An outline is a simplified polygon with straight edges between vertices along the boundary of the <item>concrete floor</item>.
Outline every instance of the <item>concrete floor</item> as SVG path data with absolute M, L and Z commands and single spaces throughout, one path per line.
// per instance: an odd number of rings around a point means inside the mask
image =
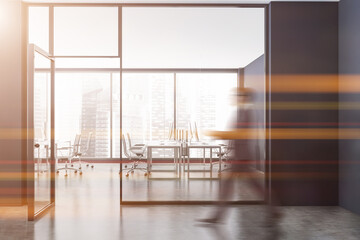
M 222 239 L 339 239 L 343 240 L 360 239 L 360 216 L 351 213 L 339 207 L 283 207 L 279 208 L 283 216 L 277 224 L 265 216 L 266 208 L 262 206 L 234 206 L 229 208 L 228 214 L 224 224 L 199 224 L 194 219 L 209 217 L 214 210 L 216 206 L 119 206 L 119 176 L 115 168 L 110 168 L 105 172 L 101 171 L 95 165 L 95 169 L 86 169 L 81 177 L 72 173 L 67 179 L 61 173 L 57 179 L 57 189 L 56 206 L 49 210 L 45 215 L 35 222 L 26 222 L 26 207 L 0 207 L 0 239 L 52 239 L 56 240 L 83 239 L 90 240 L 135 239 Z

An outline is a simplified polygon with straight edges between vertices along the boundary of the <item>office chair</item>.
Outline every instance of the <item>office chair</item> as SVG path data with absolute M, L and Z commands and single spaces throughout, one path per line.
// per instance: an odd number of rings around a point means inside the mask
M 140 161 L 143 161 L 143 158 L 145 154 L 145 149 L 146 149 L 145 145 L 135 146 L 132 147 L 128 149 L 127 147 L 126 140 L 124 134 L 122 136 L 122 141 L 124 153 L 125 155 L 131 163 L 131 167 L 128 168 L 126 164 L 125 166 L 126 170 L 126 177 L 130 176 L 129 175 L 129 173 L 134 173 L 135 170 L 140 170 L 145 172 L 144 175 L 145 176 L 149 175 L 148 174 L 148 169 L 146 168 L 140 168 L 139 165 Z M 121 170 L 119 170 L 119 175 L 121 172 Z M 134 161 L 131 160 L 134 159 Z
M 129 146 L 129 150 L 131 151 L 132 146 L 133 148 L 131 141 L 130 135 L 128 132 L 127 135 Z M 136 144 L 133 146 L 137 147 L 141 146 L 145 147 L 145 144 Z
M 73 170 L 76 174 L 79 170 L 80 176 L 82 173 L 81 169 L 77 169 L 73 167 L 72 162 L 71 162 L 74 157 L 76 157 L 79 151 L 80 147 L 80 142 L 81 136 L 80 134 L 76 134 L 74 142 L 74 144 L 71 148 L 71 146 L 67 147 L 57 148 L 56 151 L 60 150 L 68 150 L 69 152 L 69 154 L 65 163 L 65 167 L 61 168 L 57 168 L 56 173 L 59 173 L 61 169 L 62 170 L 65 170 L 65 177 L 69 176 L 68 175 L 68 170 Z M 68 164 L 71 164 L 71 167 L 68 167 Z M 58 160 L 58 157 L 57 158 Z
M 90 166 L 90 163 L 86 162 L 81 160 L 81 157 L 87 153 L 89 149 L 92 136 L 92 132 L 89 132 L 84 149 L 83 148 L 84 145 L 79 145 L 82 146 L 78 149 L 79 151 L 75 153 L 74 158 L 76 157 L 78 159 L 79 169 L 80 171 L 82 168 L 82 163 L 85 163 L 87 168 L 88 167 Z M 91 168 L 94 168 L 94 166 L 95 165 L 91 164 Z M 71 166 L 73 167 L 73 163 Z
M 216 150 L 214 153 L 219 159 L 219 161 L 217 162 L 212 163 L 215 164 L 221 164 L 222 161 L 224 164 L 224 168 L 220 171 L 225 171 L 227 166 L 227 160 L 229 160 L 230 155 L 234 149 L 234 142 L 235 141 L 231 140 L 227 143 L 229 144 L 220 144 L 221 148 L 221 152 Z M 221 161 L 220 163 L 220 159 L 221 157 Z

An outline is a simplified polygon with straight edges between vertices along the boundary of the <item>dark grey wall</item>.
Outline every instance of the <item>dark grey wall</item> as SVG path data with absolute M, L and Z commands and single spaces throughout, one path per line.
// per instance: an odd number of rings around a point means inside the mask
M 360 84 L 360 80 L 359 76 L 360 70 L 360 33 L 359 29 L 360 23 L 360 0 L 341 0 L 339 4 L 339 90 L 340 88 L 339 98 L 340 104 L 339 119 L 340 128 L 344 128 L 345 123 L 359 123 L 351 127 L 359 127 L 360 119 L 360 110 L 344 110 L 341 103 L 352 102 L 359 102 L 360 98 L 359 94 L 353 94 L 342 92 L 341 91 L 345 84 L 344 80 L 349 76 Z M 360 140 L 341 140 L 339 143 L 339 196 L 340 206 L 360 214 Z
M 300 2 L 272 2 L 269 8 L 269 69 L 271 86 L 270 105 L 270 119 L 273 127 L 290 128 L 316 128 L 334 124 L 335 129 L 338 122 L 338 110 L 312 110 L 276 109 L 275 102 L 283 103 L 316 101 L 323 102 L 338 102 L 338 96 L 337 92 L 327 93 L 313 93 L 293 91 L 284 93 L 276 92 L 279 77 L 287 76 L 287 81 L 302 81 L 311 90 L 311 84 L 304 82 L 315 76 L 328 75 L 337 76 L 338 70 L 338 4 L 327 2 L 308 3 Z M 307 140 L 287 139 L 285 140 L 272 140 L 270 148 L 271 174 L 271 184 L 274 201 L 275 193 L 281 205 L 338 205 L 338 139 L 322 140 Z
M 265 170 L 266 151 L 265 146 L 265 118 L 265 96 L 266 92 L 265 87 L 265 58 L 263 54 L 246 66 L 243 70 L 243 74 L 244 86 L 250 88 L 254 89 L 254 102 L 256 105 L 256 115 L 255 119 L 258 127 L 258 132 L 259 138 L 255 145 L 255 151 L 256 155 L 255 164 L 257 169 L 264 172 Z

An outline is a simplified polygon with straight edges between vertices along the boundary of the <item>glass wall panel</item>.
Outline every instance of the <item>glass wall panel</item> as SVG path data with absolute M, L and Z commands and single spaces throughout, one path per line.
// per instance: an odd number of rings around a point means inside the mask
M 176 124 L 176 130 L 189 130 L 189 140 L 181 150 L 181 154 L 189 159 L 189 166 L 179 165 L 178 175 L 161 166 L 172 163 L 174 155 L 173 149 L 156 148 L 152 149 L 152 159 L 157 161 L 159 176 L 154 168 L 150 177 L 136 171 L 129 178 L 123 177 L 123 201 L 167 201 L 176 200 L 207 201 L 218 200 L 221 161 L 213 164 L 210 159 L 220 160 L 216 152 L 209 153 L 211 144 L 219 146 L 228 142 L 213 139 L 205 134 L 205 130 L 226 130 L 237 114 L 232 95 L 237 85 L 237 73 L 193 73 L 182 70 L 177 73 L 157 73 L 151 68 L 228 69 L 238 69 L 246 66 L 264 52 L 264 8 L 239 8 L 125 7 L 123 11 L 122 27 L 123 61 L 122 90 L 120 94 L 120 73 L 114 70 L 120 67 L 120 58 L 57 58 L 57 67 L 55 87 L 56 94 L 55 131 L 56 143 L 73 142 L 76 134 L 82 134 L 82 142 L 86 142 L 87 136 L 92 135 L 89 148 L 83 157 L 98 158 L 120 157 L 121 144 L 120 123 L 124 134 L 129 133 L 133 145 L 139 143 L 157 143 L 161 145 L 182 143 L 167 140 L 176 136 L 171 131 Z M 117 56 L 119 43 L 118 34 L 118 7 L 54 7 L 54 56 Z M 47 50 L 49 46 L 49 30 L 48 8 L 38 7 L 31 7 L 29 14 L 29 39 Z M 243 179 L 236 179 L 233 200 L 256 200 L 264 197 L 256 195 Z M 130 68 L 151 69 L 147 74 Z M 186 151 L 191 144 L 195 147 L 202 144 L 203 148 L 196 148 Z M 35 121 L 36 128 L 44 127 L 44 123 Z M 258 100 L 261 104 L 266 100 L 260 94 Z M 38 130 L 38 135 L 47 135 L 43 130 Z M 128 157 L 123 154 L 124 162 L 130 162 Z M 263 160 L 261 167 L 256 169 L 262 171 L 265 166 Z M 149 156 L 146 151 L 143 158 Z M 147 166 L 144 161 L 141 166 Z M 197 161 L 204 158 L 203 162 Z
M 122 99 L 123 103 L 123 131 L 130 134 L 133 143 L 141 143 L 155 141 L 157 142 L 167 140 L 170 131 L 170 127 L 174 120 L 174 74 L 154 73 L 123 73 L 123 95 Z M 153 152 L 153 157 L 158 157 L 166 155 L 169 152 L 165 150 L 157 150 Z
M 237 68 L 245 66 L 264 52 L 264 9 L 260 8 L 209 8 L 153 7 L 149 8 L 143 7 L 124 7 L 123 12 L 123 67 L 128 68 Z
M 49 8 L 47 7 L 29 7 L 29 18 L 28 33 L 29 31 L 28 39 L 29 43 L 31 43 L 35 44 L 47 52 L 49 52 Z
M 54 50 L 56 56 L 118 56 L 118 7 L 54 7 Z
M 121 99 L 120 92 L 120 74 L 118 73 L 113 73 L 112 76 L 112 94 L 113 92 L 112 99 L 112 113 L 113 119 L 112 123 L 113 123 L 112 127 L 113 133 L 112 131 L 113 147 L 112 146 L 113 153 L 113 157 L 116 158 L 120 158 L 120 149 L 121 145 L 120 136 L 120 103 Z
M 89 149 L 84 155 L 84 157 L 106 158 L 110 157 L 110 73 L 94 72 L 61 72 L 57 71 L 55 79 L 55 104 L 56 108 L 55 117 L 56 127 L 55 131 L 56 141 L 59 143 L 69 141 L 73 143 L 76 134 L 81 134 L 81 141 L 85 144 L 89 134 L 92 133 Z M 86 148 L 83 144 L 82 147 Z
M 34 124 L 34 170 L 35 174 L 34 179 L 34 210 L 36 214 L 51 202 L 51 176 L 50 161 L 51 151 L 50 147 L 51 135 L 51 87 L 50 60 L 39 53 L 35 52 L 35 59 L 34 63 L 35 67 L 34 78 L 34 96 L 33 108 Z
M 230 129 L 232 122 L 236 120 L 236 107 L 233 101 L 233 95 L 237 87 L 237 73 L 182 73 L 177 75 L 177 124 L 177 128 L 182 129 L 190 129 L 194 132 L 191 141 L 196 142 L 209 142 L 213 138 L 205 134 L 206 131 L 211 130 L 221 131 Z M 210 149 L 190 149 L 190 158 L 201 158 L 205 155 L 210 154 Z M 227 141 L 216 140 L 217 144 L 227 144 Z
M 227 129 L 236 108 L 232 102 L 232 96 L 237 87 L 237 73 L 180 73 L 176 75 L 177 79 L 177 128 L 188 128 L 189 124 L 197 123 L 197 128 L 199 132 L 199 136 L 200 140 L 206 140 L 210 138 L 203 133 L 203 130 L 223 130 Z
M 164 82 L 154 91 L 152 80 L 144 78 L 148 74 L 123 73 L 122 112 L 123 130 L 132 134 L 136 142 L 148 144 L 147 153 L 148 165 L 144 162 L 139 166 L 151 168 L 150 175 L 144 176 L 143 172 L 135 169 L 131 175 L 126 174 L 126 165 L 123 169 L 122 185 L 123 201 L 219 201 L 219 184 L 223 176 L 222 170 L 229 171 L 232 164 L 233 148 L 230 141 L 214 139 L 206 134 L 207 130 L 223 131 L 232 128 L 238 120 L 235 92 L 238 86 L 238 77 L 237 70 L 246 66 L 264 53 L 264 8 L 214 8 L 150 7 L 124 7 L 123 12 L 123 67 L 128 70 L 132 68 L 145 69 L 182 69 L 174 73 L 175 92 L 170 93 L 172 87 Z M 231 183 L 234 187 L 228 201 L 255 200 L 262 200 L 264 196 L 255 189 L 246 179 L 235 177 Z M 179 165 L 179 171 L 175 173 L 164 164 L 173 164 L 172 149 L 166 152 L 165 147 L 179 146 L 179 153 L 182 159 Z M 153 97 L 164 97 L 164 92 L 169 95 L 165 99 L 165 104 L 153 102 Z M 176 124 L 175 132 L 172 136 L 173 141 L 166 141 L 169 135 L 169 130 Z M 254 167 L 254 174 L 263 180 L 264 173 Z M 154 132 L 158 123 L 163 134 L 159 137 Z M 175 115 L 176 119 L 170 119 L 171 114 Z M 162 117 L 161 122 L 153 117 Z M 218 69 L 225 69 L 222 74 Z M 175 97 L 175 102 L 169 101 Z M 201 72 L 201 68 L 208 71 Z M 165 89 L 161 93 L 158 89 Z M 231 69 L 235 70 L 232 74 Z

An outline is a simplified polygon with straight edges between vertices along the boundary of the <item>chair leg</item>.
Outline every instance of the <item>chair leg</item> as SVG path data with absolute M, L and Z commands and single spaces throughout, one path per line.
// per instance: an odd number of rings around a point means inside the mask
M 139 167 L 139 164 L 142 162 L 139 160 L 137 161 L 133 161 L 130 167 L 128 169 L 126 166 L 124 170 L 126 170 L 126 175 L 124 176 L 129 177 L 129 173 L 134 173 L 135 170 L 140 170 L 146 173 L 143 174 L 146 176 L 148 175 L 148 169 L 146 168 Z M 121 173 L 120 169 L 119 171 L 119 175 Z
M 93 168 L 94 168 L 94 165 L 89 163 L 90 162 L 82 161 L 80 156 L 78 161 L 79 167 L 80 170 L 82 167 L 83 162 L 85 165 L 86 163 L 86 167 L 92 166 L 90 167 Z
M 65 177 L 69 176 L 68 175 L 68 170 L 73 170 L 75 174 L 76 173 L 79 171 L 80 175 L 82 174 L 82 171 L 77 169 L 73 167 L 68 167 L 68 162 L 66 162 L 65 165 L 65 167 L 59 168 L 56 169 L 56 173 L 59 173 L 61 169 L 62 170 L 65 170 Z

